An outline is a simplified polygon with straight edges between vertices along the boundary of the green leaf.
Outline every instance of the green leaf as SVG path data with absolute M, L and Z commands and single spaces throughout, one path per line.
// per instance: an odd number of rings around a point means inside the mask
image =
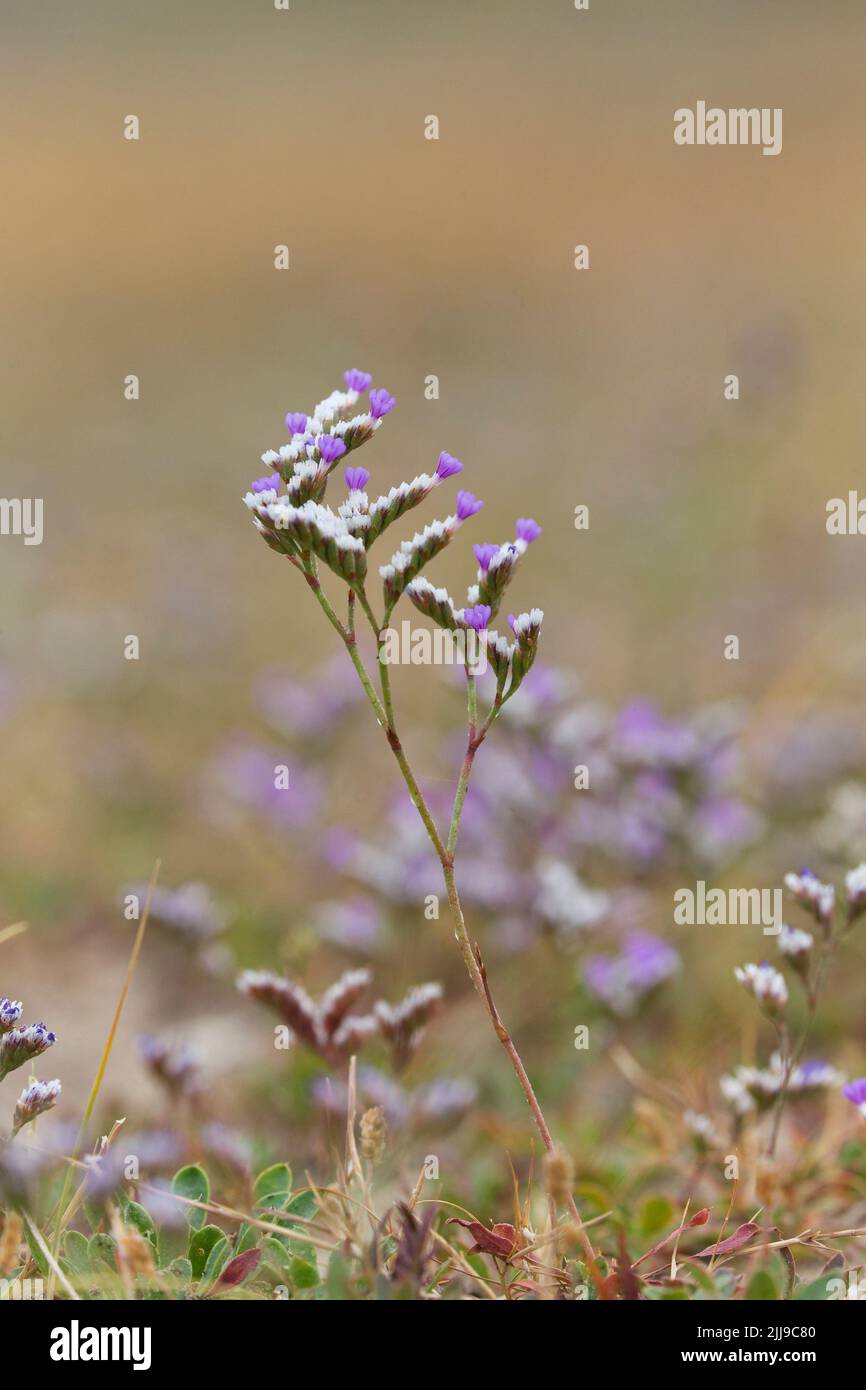
M 747 1301 L 778 1301 L 780 1297 L 779 1291 L 770 1273 L 766 1270 L 758 1270 L 749 1281 L 745 1296 Z
M 188 1250 L 188 1255 L 193 1277 L 197 1280 L 201 1278 L 212 1250 L 219 1241 L 224 1239 L 224 1232 L 218 1227 L 214 1225 L 206 1225 L 200 1230 L 191 1232 Z
M 108 1265 L 112 1272 L 116 1272 L 116 1243 L 113 1237 L 106 1233 L 97 1233 L 90 1239 L 88 1248 L 89 1258 L 92 1266 L 94 1262 L 100 1262 Z
M 184 1257 L 178 1257 L 171 1262 L 167 1269 L 168 1273 L 175 1278 L 182 1287 L 186 1287 L 191 1282 L 193 1275 L 192 1266 L 190 1260 Z
M 172 1192 L 189 1200 L 204 1202 L 208 1201 L 210 1194 L 209 1179 L 203 1169 L 197 1165 L 187 1165 L 176 1173 L 172 1181 Z M 189 1225 L 195 1229 L 200 1229 L 205 1223 L 206 1213 L 198 1208 L 184 1205 L 184 1211 Z
M 843 1290 L 846 1288 L 846 1283 L 840 1271 L 835 1270 L 820 1277 L 815 1281 L 798 1289 L 794 1296 L 794 1301 L 831 1301 L 846 1296 L 844 1292 L 840 1294 L 838 1290 L 840 1284 Z
M 254 1200 L 257 1207 L 284 1208 L 290 1203 L 292 1188 L 292 1171 L 286 1163 L 278 1163 L 262 1171 L 255 1180 Z
M 209 1286 L 218 1276 L 231 1253 L 231 1246 L 228 1238 L 223 1235 L 221 1239 L 214 1244 L 210 1251 L 200 1280 L 204 1286 Z
M 75 1230 L 66 1230 L 64 1237 L 64 1253 L 67 1260 L 74 1271 L 80 1274 L 89 1272 L 90 1268 L 89 1242 L 86 1236 Z
M 253 1227 L 247 1223 L 243 1223 L 239 1226 L 235 1246 L 236 1253 L 242 1253 L 248 1249 L 254 1247 L 257 1243 L 259 1232 Z
M 25 1230 L 27 1242 L 34 1260 L 40 1272 L 43 1276 L 47 1277 L 49 1273 L 49 1265 L 42 1251 L 36 1241 L 32 1233 L 29 1222 L 25 1222 Z
M 157 1232 L 153 1221 L 146 1209 L 135 1201 L 129 1200 L 126 1205 L 124 1216 L 125 1221 L 136 1229 L 155 1247 L 157 1243 Z
M 316 1265 L 302 1258 L 296 1257 L 291 1262 L 289 1266 L 289 1277 L 295 1288 L 300 1289 L 315 1288 L 320 1282 L 320 1277 Z

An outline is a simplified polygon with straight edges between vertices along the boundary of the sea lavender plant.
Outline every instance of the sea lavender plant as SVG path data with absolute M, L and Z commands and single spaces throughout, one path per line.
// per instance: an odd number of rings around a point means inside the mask
M 556 1147 L 520 1055 L 495 1005 L 480 951 L 471 944 L 454 871 L 461 816 L 477 752 L 506 703 L 512 698 L 535 661 L 543 615 L 538 607 L 508 618 L 511 639 L 489 628 L 525 553 L 541 531 L 532 520 L 521 518 L 515 539 L 484 553 L 463 605 L 456 604 L 446 589 L 434 587 L 422 572 L 484 504 L 469 491 L 459 490 L 454 511 L 401 543 L 388 562 L 378 568 L 382 586 L 380 617 L 368 593 L 370 548 L 388 528 L 463 468 L 461 462 L 443 450 L 432 474 L 423 473 L 373 500 L 357 486 L 358 474 L 349 479 L 348 497 L 333 509 L 325 500 L 329 478 L 341 459 L 369 441 L 397 402 L 386 389 L 370 388 L 368 410 L 355 413 L 361 391 L 371 386 L 368 375 L 353 369 L 345 375 L 346 391 L 335 391 L 317 405 L 300 433 L 291 416 L 291 442 L 261 456 L 264 464 L 272 469 L 271 488 L 251 488 L 244 500 L 262 540 L 299 572 L 343 643 L 440 862 L 456 937 L 466 970 L 513 1067 L 546 1150 Z M 383 633 L 404 593 L 421 613 L 444 630 L 486 630 L 488 655 L 495 679 L 495 693 L 487 711 L 480 714 L 476 676 L 466 664 L 467 737 L 447 832 L 441 833 L 407 756 L 397 726 L 388 665 L 383 654 Z M 361 655 L 356 632 L 357 609 L 369 624 L 378 648 L 378 692 Z M 320 1021 L 308 999 L 291 996 L 291 1012 L 299 1027 L 317 1041 L 316 1026 Z M 340 617 L 322 587 L 321 568 L 327 569 L 345 585 L 345 617 Z M 279 987 L 261 978 L 257 987 L 277 1003 L 290 998 Z M 581 1225 L 581 1242 L 594 1273 L 595 1261 L 591 1240 Z M 579 1222 L 577 1209 L 570 1192 L 568 1205 Z
M 784 923 L 777 939 L 779 953 L 800 979 L 806 998 L 806 1018 L 798 1037 L 794 1039 L 788 1020 L 789 990 L 784 974 L 768 962 L 747 964 L 735 970 L 736 977 L 751 994 L 775 1028 L 779 1046 L 767 1069 L 741 1067 L 721 1081 L 722 1093 L 736 1114 L 743 1115 L 754 1109 L 773 1112 L 767 1147 L 768 1158 L 774 1154 L 785 1103 L 790 1097 L 814 1095 L 822 1090 L 840 1087 L 844 1078 L 824 1061 L 800 1061 L 813 1025 L 823 983 L 842 940 L 866 911 L 866 864 L 862 864 L 846 873 L 844 891 L 839 900 L 834 885 L 822 881 L 808 868 L 785 876 L 785 885 L 793 898 L 819 928 L 817 934 Z M 844 1091 L 850 1100 L 856 1082 Z

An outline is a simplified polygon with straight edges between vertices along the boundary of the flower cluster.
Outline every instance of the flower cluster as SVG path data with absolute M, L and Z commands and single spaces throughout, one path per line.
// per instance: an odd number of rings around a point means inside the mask
M 24 1008 L 22 1002 L 3 996 L 0 1000 L 0 1082 L 12 1071 L 25 1065 L 46 1051 L 56 1040 L 56 1035 L 42 1023 L 18 1026 Z M 34 1081 L 23 1090 L 16 1103 L 12 1126 L 12 1138 L 24 1126 L 55 1105 L 61 1093 L 61 1082 L 57 1079 L 48 1082 Z
M 478 1086 L 466 1077 L 438 1077 L 410 1091 L 397 1080 L 378 1069 L 370 1066 L 359 1066 L 357 1084 L 359 1098 L 364 1104 L 382 1107 L 391 1129 L 436 1127 L 441 1128 L 454 1124 L 471 1109 L 478 1099 Z M 312 1092 L 317 1105 L 329 1114 L 345 1114 L 348 1100 L 348 1089 L 343 1082 L 331 1077 L 319 1077 L 313 1084 Z
M 0 1002 L 0 1081 L 11 1072 L 24 1065 L 43 1053 L 56 1041 L 56 1035 L 48 1029 L 44 1023 L 39 1023 L 18 1027 L 17 1021 L 22 1011 L 22 1003 L 3 998 Z
M 240 992 L 274 1010 L 294 1037 L 331 1064 L 339 1064 L 377 1037 L 385 1040 L 390 1049 L 395 1070 L 400 1070 L 407 1064 L 422 1039 L 425 1026 L 439 1006 L 443 992 L 438 984 L 430 983 L 413 988 L 395 1007 L 379 999 L 369 1013 L 357 1014 L 351 1011 L 370 987 L 372 976 L 368 969 L 346 971 L 316 1004 L 299 983 L 267 971 L 245 971 L 236 982 Z
M 340 462 L 370 439 L 397 402 L 386 390 L 372 388 L 372 374 L 352 368 L 344 373 L 345 390 L 337 390 L 316 406 L 311 415 L 293 410 L 285 418 L 291 441 L 261 456 L 272 473 L 253 482 L 244 499 L 259 533 L 271 548 L 287 557 L 313 581 L 318 561 L 323 563 L 366 600 L 367 556 L 372 544 L 394 522 L 425 500 L 435 488 L 462 471 L 462 462 L 446 451 L 441 451 L 434 471 L 401 483 L 372 500 L 366 489 L 371 477 L 369 470 L 353 463 L 344 473 L 348 496 L 334 508 L 325 502 L 329 477 Z M 378 572 L 383 584 L 384 627 L 404 591 L 419 610 L 443 628 L 487 630 L 526 549 L 542 532 L 532 518 L 518 518 L 513 541 L 476 544 L 477 575 L 462 606 L 457 606 L 445 589 L 435 589 L 420 572 L 449 544 L 460 527 L 482 509 L 484 503 L 467 490 L 459 490 L 453 514 L 430 523 L 403 542 Z M 489 649 L 501 704 L 516 690 L 534 662 L 543 614 L 539 608 L 508 618 L 514 641 L 492 631 L 489 635 Z M 369 391 L 369 409 L 355 414 L 361 394 Z
M 793 1067 L 786 1082 L 786 1065 L 780 1053 L 774 1052 L 767 1067 L 740 1066 L 732 1073 L 722 1077 L 719 1084 L 723 1097 L 735 1114 L 740 1115 L 767 1110 L 776 1102 L 784 1090 L 789 1099 L 812 1099 L 828 1091 L 837 1089 L 844 1081 L 843 1075 L 826 1062 L 819 1060 L 808 1060 Z
M 641 930 L 630 930 L 624 934 L 622 949 L 617 956 L 599 954 L 590 956 L 585 962 L 583 974 L 584 981 L 589 988 L 613 1013 L 624 1016 L 634 1013 L 639 1004 L 679 970 L 681 962 L 678 953 L 662 939 Z
M 38 1081 L 33 1082 L 21 1092 L 14 1111 L 12 1131 L 13 1137 L 25 1125 L 44 1113 L 53 1108 L 60 1096 L 62 1088 L 59 1080 L 55 1079 L 47 1082 Z
M 138 1040 L 139 1055 L 155 1078 L 175 1097 L 195 1097 L 205 1088 L 199 1055 L 193 1047 L 184 1043 L 168 1043 L 149 1035 L 142 1035 Z

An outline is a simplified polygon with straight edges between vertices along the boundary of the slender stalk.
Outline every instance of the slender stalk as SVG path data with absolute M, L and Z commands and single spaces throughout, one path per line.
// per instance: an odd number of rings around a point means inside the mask
M 324 594 L 311 560 L 304 568 L 305 577 L 324 612 L 343 640 L 368 699 L 385 734 L 441 865 L 457 941 L 468 975 L 487 1012 L 497 1037 L 507 1054 L 530 1109 L 537 1130 L 546 1150 L 551 1152 L 555 1144 L 533 1087 L 518 1051 L 495 1005 L 484 965 L 477 944 L 474 950 L 468 934 L 455 878 L 454 859 L 461 815 L 476 752 L 506 699 L 499 691 L 484 725 L 478 730 L 476 685 L 474 676 L 467 670 L 468 737 L 467 748 L 457 785 L 447 844 L 443 841 L 397 734 L 391 697 L 389 674 L 379 652 L 380 626 L 363 589 L 357 591 L 358 601 L 368 620 L 377 642 L 377 655 L 383 700 L 377 695 L 358 651 L 353 627 L 344 627 Z M 595 1252 L 573 1197 L 569 1196 L 569 1207 L 577 1226 L 591 1275 L 601 1291 L 601 1280 L 597 1270 Z

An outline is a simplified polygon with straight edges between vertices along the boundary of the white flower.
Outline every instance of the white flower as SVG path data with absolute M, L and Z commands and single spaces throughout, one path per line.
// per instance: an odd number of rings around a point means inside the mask
M 814 943 L 814 937 L 805 930 L 792 927 L 783 923 L 778 943 L 780 952 L 794 961 L 801 961 L 810 954 Z
M 720 1089 L 725 1100 L 738 1115 L 745 1115 L 755 1108 L 754 1102 L 739 1074 L 743 1069 L 738 1069 L 738 1073 L 734 1075 L 726 1075 L 720 1078 Z
M 785 885 L 801 905 L 811 912 L 823 925 L 828 922 L 832 914 L 835 901 L 835 891 L 833 886 L 821 882 L 815 875 L 807 870 L 800 874 L 789 873 L 784 878 Z
M 711 1118 L 705 1114 L 688 1109 L 684 1113 L 683 1118 L 684 1122 L 695 1138 L 708 1147 L 716 1147 L 720 1145 L 721 1141 Z
M 606 893 L 589 889 L 567 864 L 557 859 L 547 858 L 541 860 L 536 868 L 540 887 L 534 906 L 536 911 L 555 927 L 568 931 L 587 927 L 597 922 L 605 916 L 609 905 L 609 899 Z
M 849 910 L 859 910 L 866 902 L 866 863 L 862 863 L 854 869 L 848 872 L 845 877 L 846 897 Z
M 788 999 L 788 991 L 784 976 L 772 966 L 766 963 L 759 964 L 749 963 L 742 967 L 737 967 L 734 973 L 739 982 L 751 993 L 766 1012 L 773 1014 L 783 1011 Z

